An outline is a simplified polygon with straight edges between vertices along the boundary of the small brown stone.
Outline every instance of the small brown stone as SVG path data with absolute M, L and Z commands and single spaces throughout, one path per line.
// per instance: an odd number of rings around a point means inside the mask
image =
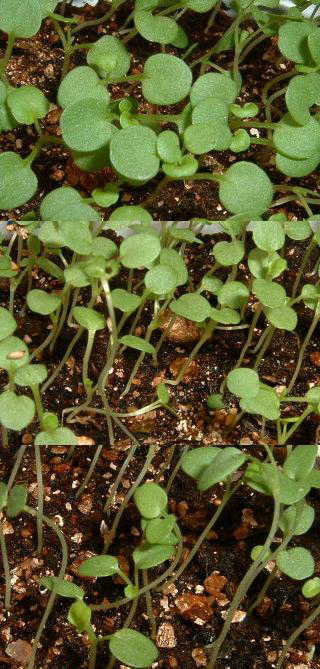
M 320 367 L 320 351 L 315 351 L 310 354 L 310 359 L 313 364 L 317 367 Z
M 210 620 L 212 616 L 212 611 L 209 598 L 205 596 L 189 593 L 185 593 L 176 599 L 175 603 L 179 612 L 182 617 L 199 625 L 202 625 Z
M 162 315 L 161 319 L 160 328 L 168 340 L 175 343 L 191 343 L 197 341 L 201 338 L 202 332 L 200 328 L 195 323 L 180 316 L 176 316 L 169 310 L 165 310 Z
M 200 372 L 200 367 L 197 362 L 194 360 L 187 365 L 183 378 L 182 382 L 186 384 L 192 382 L 195 378 L 199 376 Z M 170 370 L 174 378 L 178 377 L 184 366 L 187 363 L 188 359 L 185 355 L 180 357 L 176 358 L 170 363 Z
M 222 575 L 218 572 L 214 571 L 206 578 L 204 582 L 204 586 L 207 592 L 211 594 L 215 598 L 213 599 L 219 600 L 221 596 L 222 591 L 226 585 L 227 581 L 226 577 Z
M 24 666 L 29 662 L 31 655 L 32 651 L 32 647 L 30 643 L 21 639 L 12 642 L 7 645 L 6 650 L 6 654 L 13 659 Z
M 128 419 L 128 425 L 130 430 L 134 433 L 142 432 L 143 433 L 151 433 L 154 429 L 154 425 L 156 417 L 156 411 L 151 411 L 142 415 L 131 417 L 133 418 Z M 127 409 L 129 413 L 137 408 L 131 407 Z
M 172 648 L 176 646 L 176 639 L 174 629 L 172 625 L 168 623 L 164 623 L 159 626 L 157 634 L 157 639 L 156 641 L 159 648 Z
M 93 503 L 92 495 L 90 494 L 84 494 L 81 498 L 78 504 L 78 508 L 82 514 L 86 515 L 90 513 L 92 509 Z
M 196 648 L 192 650 L 191 655 L 197 667 L 206 667 L 207 665 L 207 657 L 203 649 L 201 648 Z
M 95 445 L 95 441 L 91 438 L 87 436 L 83 435 L 84 436 L 80 436 L 76 439 L 78 440 L 78 445 Z

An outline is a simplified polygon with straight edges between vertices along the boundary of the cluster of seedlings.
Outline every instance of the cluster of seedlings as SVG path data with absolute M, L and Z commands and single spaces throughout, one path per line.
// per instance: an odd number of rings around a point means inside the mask
M 126 0 L 113 0 L 104 15 L 87 21 L 66 2 L 51 0 L 0 0 L 0 29 L 8 44 L 0 64 L 0 132 L 10 133 L 30 125 L 37 138 L 29 155 L 4 150 L 0 155 L 0 207 L 4 218 L 15 223 L 11 236 L 0 236 L 0 280 L 6 282 L 8 299 L 0 308 L 0 427 L 3 452 L 27 428 L 32 431 L 38 489 L 37 510 L 27 504 L 27 486 L 14 483 L 26 448 L 21 446 L 9 481 L 0 483 L 0 511 L 10 519 L 26 513 L 37 520 L 38 554 L 42 553 L 44 524 L 57 534 L 62 554 L 59 575 L 43 576 L 39 586 L 51 592 L 36 635 L 27 669 L 35 669 L 40 641 L 57 596 L 73 600 L 66 617 L 89 645 L 88 669 L 96 668 L 100 644 L 108 644 L 111 669 L 117 661 L 131 667 L 162 666 L 157 647 L 151 591 L 164 588 L 181 577 L 240 485 L 273 499 L 273 516 L 265 542 L 252 550 L 252 563 L 239 584 L 218 637 L 206 648 L 208 669 L 219 669 L 234 615 L 253 584 L 270 561 L 275 565 L 246 616 L 252 615 L 279 573 L 302 583 L 302 596 L 311 601 L 308 615 L 287 640 L 274 666 L 281 669 L 298 637 L 320 614 L 320 580 L 311 551 L 295 544 L 295 537 L 305 534 L 314 523 L 315 511 L 305 500 L 312 488 L 320 489 L 316 444 L 292 446 L 302 432 L 306 420 L 320 416 L 320 383 L 301 391 L 298 383 L 308 348 L 320 322 L 319 231 L 317 212 L 320 202 L 315 173 L 320 161 L 320 30 L 316 5 L 298 0 L 287 9 L 277 0 L 233 0 L 233 15 L 223 36 L 205 51 L 191 40 L 180 19 L 187 13 L 207 14 L 207 31 L 222 8 L 219 0 L 137 0 L 127 8 L 126 19 L 116 35 L 108 33 L 93 42 L 80 38 L 124 10 Z M 69 460 L 79 442 L 72 425 L 82 413 L 106 421 L 105 443 L 113 445 L 115 428 L 130 438 L 133 443 L 104 508 L 108 513 L 140 443 L 126 428 L 126 420 L 160 408 L 179 420 L 175 391 L 199 353 L 220 331 L 246 333 L 238 358 L 216 392 L 207 396 L 208 410 L 218 411 L 232 405 L 238 409 L 232 429 L 248 416 L 256 417 L 266 457 L 259 458 L 232 446 L 203 446 L 186 450 L 171 473 L 167 487 L 143 481 L 156 452 L 151 445 L 146 461 L 115 516 L 103 552 L 79 564 L 79 576 L 94 578 L 119 577 L 124 582 L 124 598 L 105 604 L 91 604 L 84 589 L 64 577 L 69 563 L 66 539 L 55 521 L 44 515 L 44 490 L 41 446 L 69 446 Z M 156 371 L 160 354 L 177 319 L 194 324 L 201 334 L 174 379 L 161 377 L 151 402 L 123 414 L 112 407 L 110 379 L 117 358 L 131 348 L 136 356 L 121 397 L 128 396 L 146 359 Z M 35 85 L 13 86 L 7 71 L 17 45 L 35 37 L 44 21 L 52 23 L 63 51 L 62 72 L 55 99 L 50 99 Z M 176 517 L 168 508 L 168 493 L 180 469 L 195 481 L 199 494 L 224 483 L 224 498 L 187 557 L 183 557 L 183 536 Z M 222 220 L 193 219 L 183 226 L 177 222 L 154 225 L 153 205 L 171 183 L 205 181 L 218 192 Z M 85 193 L 65 184 L 38 198 L 37 162 L 44 148 L 60 146 L 83 173 L 105 175 L 105 182 Z M 289 381 L 279 388 L 263 381 L 261 364 L 280 332 L 304 333 Z M 47 410 L 47 394 L 82 339 L 86 341 L 82 364 L 82 400 L 58 413 Z M 283 73 L 268 78 L 257 101 L 243 100 L 245 59 L 266 41 L 286 63 Z M 141 542 L 132 554 L 131 577 L 122 570 L 116 557 L 109 553 L 125 508 L 132 498 L 141 516 Z M 186 258 L 203 244 L 203 231 L 218 224 L 223 237 L 212 246 L 212 263 L 196 286 Z M 130 604 L 124 626 L 108 636 L 99 635 L 91 619 L 95 610 L 107 611 Z M 35 314 L 48 333 L 34 349 L 19 331 L 21 315 Z M 4 609 L 10 612 L 12 597 L 10 567 L 5 535 L 0 522 L 0 544 L 4 570 Z M 138 37 L 153 44 L 154 52 L 145 59 L 142 70 L 132 72 L 133 58 L 129 43 Z M 293 281 L 287 281 L 287 243 L 303 249 L 301 263 Z M 150 639 L 133 628 L 140 597 L 145 600 L 150 626 Z M 105 357 L 92 374 L 92 356 L 99 330 L 105 336 Z M 41 359 L 53 357 L 68 327 L 75 333 L 50 371 Z M 267 170 L 246 155 L 257 147 L 271 156 L 272 170 Z M 44 124 L 49 111 L 58 107 L 61 113 L 56 134 L 48 134 Z M 209 157 L 223 158 L 226 151 L 232 158 L 226 168 L 211 169 Z M 287 454 L 281 466 L 275 459 L 270 434 Z M 79 494 L 91 480 L 101 451 L 99 445 Z M 131 205 L 125 205 L 122 196 L 127 187 L 138 196 Z M 282 208 L 293 203 L 303 215 L 299 219 Z M 46 277 L 45 291 L 37 282 L 35 267 Z M 147 312 L 150 317 L 140 336 L 136 330 Z M 160 332 L 164 316 L 170 314 L 166 333 Z M 219 65 L 221 53 L 231 58 L 228 66 Z M 127 288 L 120 287 L 123 275 L 128 277 Z M 313 261 L 313 271 L 304 276 Z

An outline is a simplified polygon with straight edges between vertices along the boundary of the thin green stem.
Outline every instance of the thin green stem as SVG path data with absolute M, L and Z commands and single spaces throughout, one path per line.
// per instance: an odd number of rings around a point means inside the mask
M 11 608 L 11 583 L 10 568 L 7 551 L 5 537 L 2 527 L 2 522 L 0 519 L 0 546 L 2 558 L 4 574 L 5 584 L 5 597 L 4 606 L 7 611 Z
M 34 446 L 35 454 L 36 470 L 38 493 L 37 523 L 38 547 L 38 554 L 42 554 L 41 553 L 43 546 L 43 518 L 44 496 L 43 482 L 42 471 L 42 466 L 40 446 Z
M 282 667 L 288 652 L 295 642 L 300 635 L 307 629 L 311 626 L 314 621 L 319 617 L 320 613 L 320 602 L 313 610 L 305 619 L 294 631 L 290 636 L 287 641 L 281 653 L 276 665 L 275 669 L 280 669 Z

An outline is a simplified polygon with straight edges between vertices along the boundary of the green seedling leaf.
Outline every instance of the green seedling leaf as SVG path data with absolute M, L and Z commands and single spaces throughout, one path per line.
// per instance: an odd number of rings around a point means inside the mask
M 305 220 L 300 221 L 296 221 L 292 220 L 293 221 L 286 221 L 285 226 L 285 231 L 287 236 L 291 239 L 297 241 L 303 241 L 311 236 L 312 230 L 309 221 Z
M 130 55 L 122 42 L 112 35 L 107 35 L 102 37 L 88 50 L 87 59 L 88 66 L 89 65 L 96 68 L 100 76 L 112 80 L 122 79 L 127 73 L 130 67 Z
M 288 21 L 279 28 L 279 43 L 278 45 L 281 52 L 287 59 L 297 63 L 308 63 L 310 59 L 308 47 L 308 36 L 317 30 L 316 26 L 313 22 L 307 21 Z
M 37 264 L 51 277 L 53 277 L 63 282 L 64 274 L 60 267 L 55 263 L 51 261 L 47 258 L 42 257 L 38 257 L 37 260 Z
M 66 283 L 79 288 L 84 287 L 90 284 L 90 280 L 83 267 L 82 263 L 78 263 L 74 265 L 65 269 L 64 272 L 64 278 Z
M 316 386 L 307 391 L 306 396 L 308 403 L 313 404 L 316 408 L 317 406 L 320 402 L 320 387 Z
M 48 221 L 56 221 L 70 223 L 70 222 L 79 223 L 79 221 L 91 221 L 100 220 L 100 216 L 95 209 L 84 202 L 79 192 L 73 188 L 69 186 L 58 188 L 46 195 L 41 204 L 40 211 L 42 219 Z
M 242 106 L 237 104 L 231 104 L 230 107 L 230 112 L 235 116 L 242 119 L 255 117 L 259 112 L 259 108 L 257 104 L 250 102 L 252 103 L 246 103 Z
M 189 293 L 182 296 L 170 303 L 170 307 L 171 311 L 179 316 L 181 316 L 195 322 L 201 323 L 202 322 L 211 316 L 211 307 L 209 302 L 202 296 L 197 293 Z
M 319 104 L 320 98 L 320 74 L 316 73 L 312 73 L 294 77 L 289 82 L 285 97 L 288 110 L 295 122 L 302 126 L 303 126 L 309 123 L 311 118 L 309 110 L 315 104 Z M 318 41 L 320 36 L 320 32 L 319 30 Z
M 303 481 L 312 470 L 317 456 L 317 445 L 302 445 L 296 447 L 288 456 L 284 464 L 283 469 L 286 475 L 290 478 L 299 481 Z
M 190 243 L 203 243 L 200 239 L 196 237 L 194 233 L 191 229 L 182 227 L 177 227 L 179 226 L 175 224 L 171 225 L 168 231 L 173 238 L 176 239 Z
M 0 423 L 9 430 L 20 431 L 29 425 L 33 420 L 35 413 L 35 406 L 33 400 L 26 396 L 21 395 L 21 396 L 16 395 L 13 391 L 7 390 L 0 395 Z
M 78 445 L 78 441 L 76 437 L 72 431 L 68 428 L 60 428 L 58 427 L 49 431 L 42 431 L 36 436 L 35 441 L 35 445 L 41 446 L 56 445 Z
M 37 189 L 38 184 L 36 176 L 28 164 L 18 154 L 10 152 L 3 152 L 0 156 L 0 208 L 5 210 L 9 209 L 13 209 L 22 205 L 29 201 L 34 195 Z
M 250 294 L 248 288 L 244 283 L 237 281 L 227 281 L 223 286 L 219 292 L 218 296 L 218 300 L 221 305 L 229 307 L 233 309 L 241 309 L 245 305 L 248 300 Z
M 178 25 L 175 20 L 169 17 L 161 16 L 153 16 L 151 12 L 142 10 L 134 12 L 134 22 L 137 30 L 147 41 L 159 43 L 163 45 L 168 44 L 173 42 L 177 36 L 178 30 Z
M 186 178 L 191 176 L 197 172 L 198 166 L 198 162 L 193 156 L 189 155 L 184 155 L 179 163 L 163 163 L 162 168 L 163 172 L 168 176 L 174 178 Z
M 103 146 L 102 148 L 96 151 L 90 152 L 82 152 L 72 151 L 72 156 L 75 163 L 81 170 L 89 172 L 96 172 L 107 167 L 110 167 L 109 152 L 109 147 Z M 114 134 L 119 131 L 115 126 L 111 126 L 111 133 Z
M 27 364 L 24 366 L 19 368 L 15 374 L 14 381 L 17 385 L 22 386 L 30 387 L 42 384 L 46 380 L 48 373 L 45 365 L 39 364 Z
M 135 585 L 127 585 L 124 589 L 124 595 L 129 599 L 135 599 L 138 595 L 139 591 L 139 587 Z
M 313 598 L 319 595 L 320 591 L 320 578 L 318 577 L 314 577 L 314 578 L 309 580 L 305 582 L 303 586 L 302 591 L 303 596 L 309 599 Z
M 311 484 L 307 480 L 303 481 L 295 481 L 286 476 L 283 472 L 279 472 L 280 493 L 279 497 L 282 504 L 291 505 L 296 503 L 303 499 L 310 490 Z M 269 482 L 271 477 L 269 476 Z M 266 479 L 267 484 L 268 479 Z
M 177 24 L 177 28 L 178 28 L 175 38 L 172 42 L 172 45 L 180 49 L 184 49 L 188 46 L 189 40 L 188 41 L 188 36 L 185 31 L 181 26 Z
M 302 580 L 309 577 L 313 574 L 315 566 L 313 558 L 311 554 L 307 549 L 300 547 L 297 547 L 281 551 L 276 559 L 277 566 L 286 575 L 295 580 Z
M 93 309 L 88 307 L 74 307 L 72 313 L 76 321 L 78 322 L 80 326 L 84 328 L 90 332 L 95 332 L 105 327 L 105 320 L 104 316 Z
M 191 90 L 190 97 L 191 103 L 193 107 L 206 98 L 211 97 L 220 100 L 222 100 L 227 103 L 233 103 L 238 93 L 237 86 L 229 74 L 214 73 L 210 72 L 199 77 L 193 85 Z
M 217 447 L 198 447 L 200 448 L 195 448 L 188 452 L 184 455 L 181 462 L 181 466 L 184 472 L 194 479 L 198 479 L 201 475 L 214 460 L 216 456 L 220 453 L 220 449 Z
M 249 133 L 244 129 L 239 129 L 234 132 L 233 137 L 229 145 L 230 150 L 235 153 L 239 153 L 243 151 L 247 151 L 250 147 L 251 141 Z
M 99 578 L 102 577 L 108 577 L 118 573 L 119 571 L 119 566 L 117 558 L 109 555 L 101 555 L 97 556 L 93 556 L 81 563 L 78 569 L 78 573 L 82 576 Z
M 259 392 L 260 388 L 259 377 L 256 371 L 251 369 L 245 368 L 240 368 L 232 370 L 227 377 L 227 386 L 229 391 L 234 394 L 242 398 L 254 398 Z
M 203 491 L 208 489 L 217 483 L 225 480 L 229 476 L 240 468 L 247 458 L 246 454 L 242 453 L 238 449 L 231 447 L 226 447 L 217 454 L 212 463 L 205 468 L 201 473 L 197 481 L 198 490 Z
M 132 335 L 126 335 L 122 337 L 119 340 L 121 344 L 142 352 L 147 353 L 154 355 L 156 351 L 153 345 L 149 342 L 142 338 Z
M 163 248 L 160 253 L 160 261 L 161 265 L 166 265 L 172 269 L 175 274 L 177 286 L 183 285 L 187 282 L 188 278 L 188 274 L 185 262 L 182 256 L 174 249 Z
M 63 597 L 70 598 L 77 600 L 82 600 L 84 596 L 84 591 L 80 587 L 73 583 L 67 580 L 58 577 L 52 576 L 41 577 L 40 585 L 50 590 Z
M 157 142 L 157 151 L 160 158 L 164 161 L 170 163 L 178 163 L 181 159 L 181 152 L 179 139 L 178 135 L 174 132 L 170 130 L 165 130 L 158 135 Z
M 204 276 L 201 283 L 201 292 L 206 291 L 210 293 L 218 295 L 223 285 L 222 281 L 216 277 L 208 276 Z
M 17 327 L 17 323 L 9 311 L 2 307 L 0 307 L 0 340 L 4 339 L 9 336 L 13 334 Z
M 146 538 L 149 544 L 161 544 L 172 543 L 172 531 L 176 523 L 176 518 L 174 515 L 170 515 L 165 518 L 156 518 L 151 520 L 147 523 L 145 532 Z M 177 543 L 179 540 L 176 536 L 174 543 Z
M 139 268 L 148 266 L 160 255 L 161 245 L 158 237 L 148 233 L 140 233 L 129 237 L 121 243 L 119 252 L 121 261 L 124 266 L 130 268 Z
M 96 204 L 104 208 L 108 208 L 117 202 L 120 194 L 118 189 L 115 184 L 108 184 L 103 188 L 97 188 L 92 191 L 92 196 Z
M 134 500 L 139 511 L 142 516 L 147 519 L 152 519 L 158 517 L 166 509 L 168 501 L 166 492 L 157 484 L 150 482 L 142 485 L 137 488 L 134 494 Z
M 96 237 L 92 240 L 91 251 L 91 255 L 98 257 L 98 256 L 102 257 L 106 260 L 108 260 L 117 253 L 117 247 L 115 243 L 111 240 L 103 237 Z
M 169 294 L 173 292 L 177 286 L 176 277 L 175 272 L 168 266 L 159 264 L 148 271 L 145 276 L 144 280 L 147 290 L 156 295 L 165 295 Z
M 253 291 L 259 300 L 264 306 L 272 308 L 279 307 L 285 304 L 286 300 L 286 294 L 285 289 L 281 285 L 274 282 L 263 279 L 255 279 L 253 282 Z
M 160 162 L 157 152 L 157 134 L 150 128 L 139 126 L 131 126 L 122 129 L 111 138 L 110 147 L 110 159 L 113 166 L 117 172 L 127 179 L 137 182 L 143 182 L 151 179 L 158 173 Z
M 12 264 L 11 259 L 7 256 L 0 256 L 0 278 L 11 278 L 15 277 L 18 273 L 18 269 L 12 269 Z
M 316 169 L 320 160 L 318 154 L 309 158 L 299 160 L 292 159 L 285 156 L 277 152 L 276 157 L 276 165 L 278 170 L 284 174 L 288 176 L 295 177 L 299 177 L 306 176 L 312 172 Z
M 0 368 L 12 373 L 19 367 L 23 366 L 29 362 L 29 354 L 27 346 L 25 342 L 14 336 L 10 336 L 0 342 Z
M 288 158 L 300 161 L 306 159 L 315 160 L 316 156 L 320 160 L 320 141 L 319 130 L 320 124 L 316 118 L 311 118 L 305 125 L 301 126 L 296 124 L 288 113 L 281 119 L 276 128 L 273 135 L 273 140 L 275 147 L 279 153 Z
M 4 482 L 0 481 L 0 510 L 1 510 L 6 507 L 7 503 L 8 495 L 8 491 L 7 486 Z
M 172 105 L 184 99 L 188 94 L 191 88 L 192 80 L 192 74 L 191 70 L 185 62 L 173 55 L 161 53 L 150 56 L 146 61 L 144 68 L 142 83 L 142 91 L 145 98 L 151 103 L 161 105 Z
M 287 262 L 276 252 L 270 254 L 259 249 L 254 249 L 249 253 L 248 262 L 249 269 L 253 276 L 264 279 L 268 278 L 271 279 L 278 277 L 287 267 Z
M 298 319 L 297 315 L 293 308 L 286 305 L 282 305 L 280 306 L 266 311 L 267 317 L 270 323 L 277 328 L 289 331 L 294 331 L 297 325 Z
M 260 221 L 254 222 L 253 237 L 254 241 L 258 248 L 270 253 L 279 249 L 282 248 L 285 242 L 285 235 L 282 225 L 272 219 L 267 221 Z
M 92 613 L 90 607 L 86 605 L 83 601 L 78 600 L 71 605 L 68 614 L 68 622 L 74 626 L 79 633 L 87 632 L 90 627 L 91 621 L 91 617 Z
M 23 4 L 20 0 L 0 0 L 0 29 L 6 33 L 12 33 L 18 38 L 29 38 L 36 34 L 40 28 L 43 15 L 40 0 L 24 0 Z
M 288 534 L 292 531 L 296 536 L 305 534 L 313 524 L 315 516 L 315 510 L 304 501 L 303 500 L 302 506 L 298 505 L 294 505 L 287 508 L 281 515 L 279 523 L 280 528 L 284 534 Z
M 8 494 L 7 505 L 7 514 L 10 518 L 18 516 L 23 510 L 26 504 L 28 492 L 27 494 L 27 487 L 24 485 L 15 485 Z
M 320 52 L 319 39 L 320 33 L 319 29 L 317 30 L 312 32 L 308 35 L 307 39 L 308 43 L 308 47 L 313 60 L 318 66 L 320 63 Z
M 218 393 L 214 393 L 214 394 L 209 395 L 207 399 L 207 405 L 210 410 L 219 410 L 224 408 L 225 406 L 222 394 Z
M 187 0 L 186 7 L 187 5 L 188 9 L 192 10 L 198 13 L 204 13 L 211 10 L 217 3 L 217 0 Z
M 251 554 L 251 559 L 254 561 L 259 560 L 263 561 L 270 556 L 271 559 L 272 555 L 271 553 L 268 554 L 265 550 L 265 549 L 264 545 L 257 545 L 252 549 Z
M 30 125 L 35 122 L 36 119 L 45 117 L 49 110 L 50 104 L 42 92 L 34 86 L 22 86 L 16 89 L 11 89 L 8 95 L 7 100 L 8 105 L 13 116 L 14 116 L 18 123 Z
M 129 206 L 124 205 L 124 206 L 119 207 L 112 212 L 108 221 L 108 227 L 117 230 L 121 227 L 129 227 L 133 224 L 138 224 L 148 226 L 153 221 L 152 217 L 148 211 L 141 207 L 133 205 Z
M 235 240 L 230 242 L 224 241 L 216 243 L 212 252 L 217 262 L 223 266 L 237 265 L 242 259 L 245 251 L 243 242 L 239 240 Z
M 165 406 L 169 405 L 170 399 L 170 395 L 166 385 L 163 383 L 159 383 L 161 384 L 158 384 L 156 389 L 158 400 Z
M 47 293 L 40 289 L 34 289 L 29 291 L 26 298 L 29 309 L 33 311 L 42 315 L 49 315 L 55 312 L 61 304 L 61 298 L 53 293 Z
M 224 324 L 238 324 L 240 321 L 240 314 L 236 311 L 227 307 L 222 307 L 224 308 L 217 309 L 213 307 L 211 310 L 211 319 L 216 322 Z
M 108 109 L 105 102 L 94 98 L 89 98 L 84 101 L 80 100 L 70 105 L 64 110 L 60 119 L 60 125 L 64 142 L 71 148 L 77 151 L 84 152 L 95 151 L 100 149 L 107 144 L 111 137 L 112 130 L 111 124 L 108 120 Z M 119 133 L 114 136 L 118 137 Z
M 317 308 L 318 302 L 320 299 L 320 292 L 318 292 L 318 288 L 315 286 L 311 284 L 305 284 L 302 289 L 301 294 L 303 298 L 303 300 L 308 307 L 313 310 Z
M 260 415 L 269 420 L 277 420 L 280 416 L 280 401 L 275 390 L 261 383 L 259 391 L 254 397 L 241 398 L 240 405 L 242 410 L 253 414 Z
M 141 668 L 149 667 L 158 659 L 158 650 L 152 641 L 137 631 L 123 628 L 112 635 L 109 646 L 112 654 L 121 662 L 131 666 Z
M 261 168 L 254 164 L 246 161 L 241 161 L 228 168 L 221 178 L 219 190 L 219 197 L 226 209 L 234 213 L 246 214 L 249 217 L 256 217 L 263 213 L 270 207 L 273 196 L 273 186 L 268 176 Z
M 65 108 L 78 102 L 82 102 L 83 105 L 86 105 L 86 98 L 93 99 L 109 104 L 110 96 L 107 90 L 94 70 L 86 66 L 81 66 L 75 68 L 69 72 L 62 81 L 58 90 L 58 103 L 61 107 Z
M 226 122 L 212 122 L 212 121 L 205 124 L 199 123 L 194 123 L 187 128 L 184 134 L 184 144 L 187 150 L 197 155 L 206 153 L 212 150 L 225 150 L 229 147 L 232 140 L 232 134 Z
M 144 544 L 144 545 L 134 550 L 133 555 L 134 564 L 140 569 L 149 569 L 156 566 L 162 564 L 172 556 L 173 552 L 173 546 L 166 544 Z
M 114 289 L 111 293 L 112 302 L 115 308 L 119 309 L 126 313 L 131 313 L 139 307 L 141 303 L 141 297 L 123 289 Z

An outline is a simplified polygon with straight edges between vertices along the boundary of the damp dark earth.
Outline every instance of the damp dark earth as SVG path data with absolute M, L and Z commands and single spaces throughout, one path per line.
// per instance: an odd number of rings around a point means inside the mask
M 320 14 L 318 5 L 303 1 L 215 0 L 90 0 L 0 0 L 0 669 L 139 669 L 320 669 L 320 278 L 319 175 L 320 151 Z

